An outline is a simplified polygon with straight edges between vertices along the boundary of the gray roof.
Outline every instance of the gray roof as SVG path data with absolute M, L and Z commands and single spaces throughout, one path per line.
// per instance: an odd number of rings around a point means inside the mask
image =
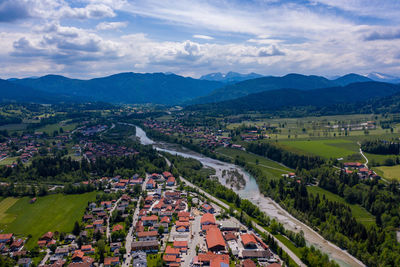
M 149 247 L 158 246 L 158 241 L 156 240 L 152 240 L 154 241 L 136 241 L 132 243 L 132 248 L 143 247 Z
M 269 255 L 269 251 L 265 250 L 243 250 L 242 254 L 243 258 L 267 258 Z
M 32 262 L 31 258 L 21 258 L 18 260 L 18 264 L 28 264 Z

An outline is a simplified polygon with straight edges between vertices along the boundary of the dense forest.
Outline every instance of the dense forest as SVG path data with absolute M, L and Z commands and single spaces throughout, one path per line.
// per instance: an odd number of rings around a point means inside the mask
M 393 183 L 386 188 L 376 180 L 361 182 L 356 174 L 348 175 L 333 168 L 323 167 L 309 170 L 303 169 L 297 171 L 297 175 L 302 178 L 300 183 L 288 178 L 281 178 L 278 182 L 263 175 L 262 171 L 252 170 L 257 168 L 245 165 L 255 176 L 261 191 L 279 203 L 295 216 L 318 230 L 322 235 L 348 251 L 369 266 L 398 266 L 400 262 L 400 245 L 397 241 L 395 231 L 400 223 L 399 213 L 400 209 L 400 200 L 397 183 Z M 329 200 L 324 196 L 309 194 L 306 184 L 309 180 L 319 180 L 319 186 L 341 196 L 349 203 L 355 203 L 364 207 L 376 217 L 376 223 L 368 226 L 358 222 L 347 205 Z
M 37 183 L 51 183 L 58 184 L 84 181 L 93 178 L 104 176 L 112 177 L 118 175 L 129 177 L 136 173 L 143 175 L 147 172 L 160 172 L 164 170 L 165 166 L 165 161 L 157 155 L 155 151 L 150 148 L 142 147 L 138 154 L 129 156 L 119 157 L 99 157 L 93 162 L 85 160 L 78 161 L 73 160 L 69 157 L 53 156 L 36 157 L 32 159 L 32 163 L 28 165 L 19 164 L 15 167 L 0 166 L 0 176 L 5 181 Z
M 363 151 L 374 154 L 389 155 L 399 155 L 400 153 L 400 142 L 396 141 L 375 140 L 368 140 L 363 142 L 362 141 L 361 147 Z

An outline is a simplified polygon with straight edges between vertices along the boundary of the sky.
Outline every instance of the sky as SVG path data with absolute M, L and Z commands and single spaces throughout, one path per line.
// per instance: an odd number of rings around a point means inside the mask
M 202 0 L 150 0 L 146 1 L 124 0 L 0 0 L 0 78 L 41 76 L 52 73 L 74 78 L 91 78 L 123 72 L 172 72 L 180 75 L 196 77 L 209 73 L 234 71 L 242 73 L 256 72 L 265 75 L 283 75 L 290 73 L 314 74 L 329 77 L 351 73 L 367 74 L 373 71 L 400 76 L 400 0 L 287 0 L 283 1 L 273 0 Z

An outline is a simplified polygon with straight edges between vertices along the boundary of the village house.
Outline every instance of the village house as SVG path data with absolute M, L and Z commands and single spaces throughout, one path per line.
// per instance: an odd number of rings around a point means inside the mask
M 151 177 L 146 184 L 146 189 L 155 189 L 156 187 L 156 183 Z
M 243 243 L 244 248 L 257 248 L 257 242 L 253 235 L 251 234 L 243 234 L 239 237 L 241 238 L 242 245 Z
M 145 232 L 138 232 L 137 234 L 139 242 L 140 241 L 150 241 L 157 240 L 158 235 L 157 231 L 147 231 Z
M 169 178 L 168 176 L 167 185 L 168 186 L 174 186 L 176 182 L 175 177 L 171 176 Z
M 104 259 L 104 267 L 109 267 L 118 265 L 120 263 L 119 261 L 119 257 L 108 257 Z
M 156 215 L 153 215 L 149 216 L 145 216 L 141 218 L 141 222 L 142 221 L 144 226 L 151 226 L 156 223 L 157 223 L 158 219 L 158 216 Z
M 153 253 L 158 252 L 159 246 L 158 242 L 157 240 L 153 240 L 151 241 L 146 241 L 132 242 L 131 249 L 131 253 L 138 251 L 143 251 L 149 253 Z
M 226 244 L 221 232 L 220 231 L 217 227 L 212 227 L 207 231 L 206 238 L 206 242 L 208 250 L 213 252 L 224 251 L 225 249 Z
M 211 225 L 215 225 L 216 223 L 214 215 L 210 213 L 206 213 L 201 217 L 200 226 L 201 224 L 201 229 L 203 230 L 206 228 L 203 226 Z
M 214 209 L 210 204 L 206 203 L 205 203 L 201 206 L 201 210 L 206 213 L 214 213 Z
M 9 234 L 0 234 L 0 243 L 9 243 L 11 242 L 13 238 L 13 234 L 11 233 L 7 233 Z

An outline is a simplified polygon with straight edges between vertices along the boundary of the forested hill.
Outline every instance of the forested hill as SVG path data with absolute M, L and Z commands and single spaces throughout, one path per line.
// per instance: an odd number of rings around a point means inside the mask
M 297 74 L 289 74 L 282 77 L 277 77 L 271 76 L 248 80 L 236 83 L 236 84 L 226 86 L 216 90 L 209 95 L 204 97 L 201 97 L 192 101 L 191 104 L 218 102 L 237 98 L 251 94 L 265 91 L 285 88 L 289 88 L 303 90 L 309 90 L 319 88 L 333 87 L 337 85 L 335 82 L 320 76 L 308 76 Z
M 78 100 L 71 96 L 70 97 L 60 94 L 48 93 L 17 84 L 15 84 L 9 81 L 0 79 L 0 102 L 13 102 L 36 103 L 49 103 L 70 102 L 72 101 L 77 102 Z
M 333 80 L 336 84 L 340 86 L 344 86 L 348 85 L 352 83 L 361 82 L 368 82 L 373 81 L 373 80 L 367 77 L 352 73 L 345 75 L 334 80 Z
M 154 73 L 150 74 L 130 73 L 119 73 L 111 76 L 86 80 L 71 79 L 63 76 L 51 75 L 44 76 L 36 79 L 29 78 L 23 79 L 14 79 L 10 82 L 17 85 L 21 85 L 45 92 L 69 95 L 92 100 L 114 103 L 143 103 L 166 104 L 174 105 L 197 97 L 206 95 L 224 84 L 214 81 L 200 80 L 191 78 L 187 78 L 173 74 Z
M 304 106 L 311 106 L 316 108 L 320 108 L 328 106 L 334 106 L 335 104 L 350 103 L 356 108 L 358 103 L 370 100 L 376 98 L 390 96 L 400 92 L 400 86 L 392 84 L 376 82 L 365 82 L 363 83 L 355 83 L 342 87 L 334 87 L 310 90 L 306 91 L 297 89 L 283 89 L 267 91 L 250 95 L 232 100 L 216 103 L 212 103 L 199 105 L 195 105 L 187 107 L 188 110 L 203 110 L 217 112 L 224 112 L 241 113 L 251 111 L 264 111 L 286 110 Z

